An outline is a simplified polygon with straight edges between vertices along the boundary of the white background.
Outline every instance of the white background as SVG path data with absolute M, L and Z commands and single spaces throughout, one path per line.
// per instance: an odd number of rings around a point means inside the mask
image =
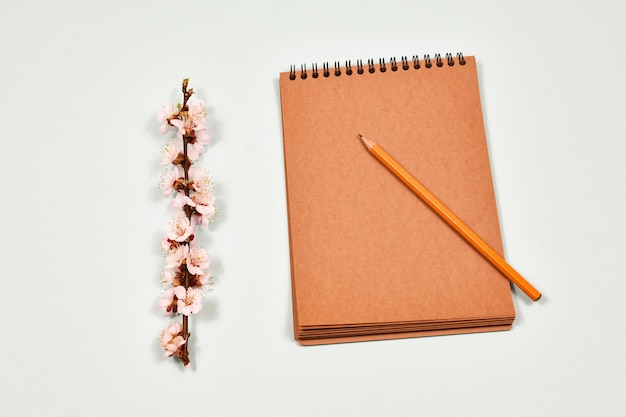
M 621 1 L 314 1 L 58 1 L 4 2 L 0 15 L 1 217 L 0 415 L 12 416 L 160 416 L 183 415 L 240 416 L 614 416 L 625 410 L 626 286 L 626 176 L 624 128 L 626 105 L 626 6 Z M 518 318 L 509 332 L 301 348 L 293 339 L 278 76 L 292 64 L 460 51 L 477 57 L 486 124 L 507 259 L 545 294 L 540 302 L 532 303 L 519 291 L 513 291 Z M 159 134 L 156 114 L 167 100 L 179 101 L 180 82 L 185 76 L 207 105 L 213 142 L 199 163 L 214 176 L 220 217 L 201 239 L 211 254 L 216 284 L 201 313 L 192 319 L 192 369 L 185 372 L 176 360 L 162 358 L 157 338 L 168 322 L 156 308 L 163 258 L 159 246 L 170 212 L 159 188 L 161 147 L 169 138 Z

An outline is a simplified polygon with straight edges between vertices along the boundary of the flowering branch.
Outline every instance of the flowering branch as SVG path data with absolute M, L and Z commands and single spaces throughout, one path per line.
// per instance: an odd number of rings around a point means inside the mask
M 169 142 L 163 149 L 163 158 L 161 165 L 173 166 L 162 178 L 161 187 L 166 197 L 173 196 L 170 205 L 174 212 L 174 217 L 169 223 L 167 236 L 162 240 L 161 245 L 165 252 L 166 265 L 162 275 L 165 289 L 159 302 L 159 306 L 165 316 L 182 315 L 182 322 L 173 321 L 162 333 L 160 342 L 165 351 L 164 356 L 179 357 L 186 368 L 190 365 L 188 346 L 190 337 L 189 326 L 189 315 L 198 313 L 201 309 L 203 296 L 212 283 L 212 276 L 207 271 L 210 263 L 207 251 L 197 246 L 196 237 L 196 226 L 201 225 L 206 228 L 216 215 L 214 204 L 215 200 L 212 190 L 212 181 L 205 172 L 193 166 L 200 155 L 204 153 L 204 146 L 210 142 L 210 137 L 204 124 L 207 119 L 205 108 L 202 100 L 190 100 L 194 93 L 193 89 L 188 89 L 188 78 L 182 82 L 183 103 L 174 108 L 171 103 L 167 103 L 158 115 L 158 119 L 162 124 L 160 129 L 163 134 L 173 129 L 177 129 L 176 137 L 182 141 L 182 152 L 180 148 L 180 141 Z

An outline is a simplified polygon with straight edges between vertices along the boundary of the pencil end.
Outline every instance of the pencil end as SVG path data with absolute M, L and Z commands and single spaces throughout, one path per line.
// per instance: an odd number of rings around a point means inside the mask
M 374 143 L 373 142 L 369 140 L 361 134 L 359 133 L 356 134 L 367 148 L 368 150 L 372 148 L 374 145 Z

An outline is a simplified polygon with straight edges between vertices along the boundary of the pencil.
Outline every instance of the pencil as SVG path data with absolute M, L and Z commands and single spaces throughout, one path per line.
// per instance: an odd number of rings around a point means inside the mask
M 420 183 L 381 147 L 359 133 L 358 136 L 370 152 L 441 217 L 504 275 L 508 279 L 524 292 L 531 300 L 536 301 L 541 298 L 541 293 L 536 289 L 514 269 L 496 252 L 483 240 L 475 233 L 458 217 L 452 212 Z

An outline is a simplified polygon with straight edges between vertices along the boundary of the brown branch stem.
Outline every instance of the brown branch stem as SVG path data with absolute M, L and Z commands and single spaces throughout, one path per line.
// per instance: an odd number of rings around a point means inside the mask
M 188 329 L 189 325 L 188 315 L 183 315 L 182 320 L 182 335 L 185 340 L 185 344 L 182 346 L 181 359 L 185 367 L 189 362 L 188 356 L 189 354 L 188 343 L 189 345 L 190 334 Z M 192 164 L 188 156 L 188 144 L 191 138 L 186 135 L 183 135 L 183 151 L 184 159 L 182 165 L 183 165 L 185 185 L 187 185 L 189 180 L 189 168 Z M 187 91 L 188 79 L 184 79 L 182 84 L 183 102 L 180 113 L 188 111 L 187 102 L 193 93 L 193 91 Z M 184 277 L 184 287 L 186 291 L 189 288 L 190 284 L 190 274 L 185 264 Z M 187 186 L 185 186 L 184 191 L 185 195 L 189 198 L 189 190 Z M 187 218 L 191 221 L 192 212 L 187 210 Z
M 188 328 L 189 327 L 187 314 L 182 316 L 182 335 L 185 340 L 185 344 L 182 346 L 181 359 L 185 366 L 189 361 L 188 356 L 189 352 L 188 347 L 190 335 Z M 183 151 L 185 163 L 183 165 L 185 185 L 188 181 L 189 174 L 188 173 L 190 164 L 187 152 L 188 139 L 186 135 L 183 135 Z M 186 291 L 189 288 L 190 280 L 189 272 L 185 264 L 184 266 L 184 282 L 183 284 Z M 185 186 L 184 192 L 187 197 L 189 196 L 189 190 Z M 192 214 L 189 210 L 186 217 L 191 221 L 191 216 Z

